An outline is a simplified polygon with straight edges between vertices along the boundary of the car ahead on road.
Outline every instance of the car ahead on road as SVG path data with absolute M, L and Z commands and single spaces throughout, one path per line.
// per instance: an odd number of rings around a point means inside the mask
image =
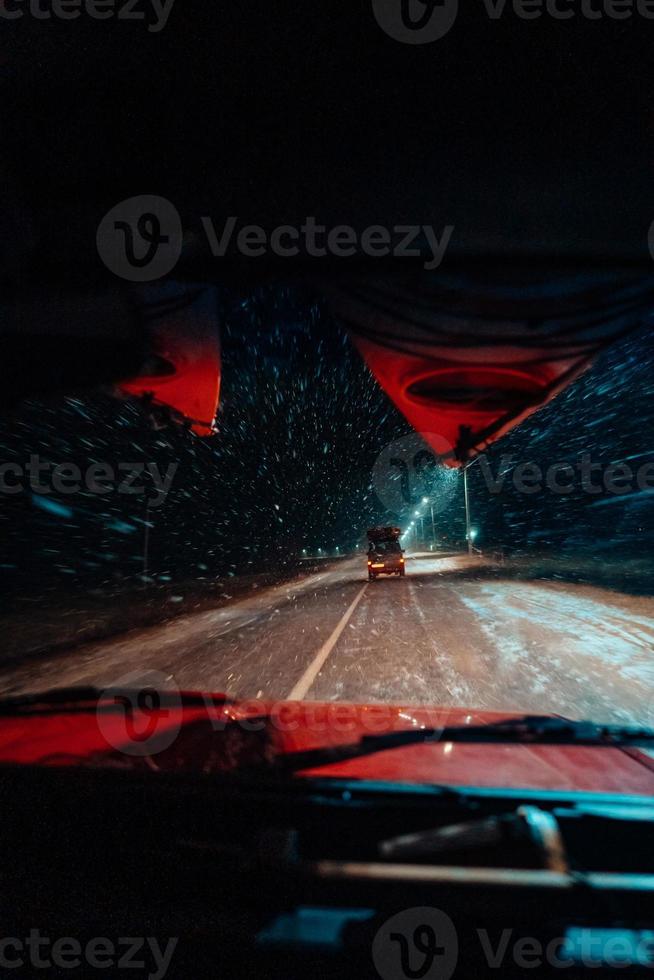
M 398 527 L 376 527 L 368 530 L 368 536 L 369 544 L 367 562 L 369 580 L 374 581 L 379 574 L 405 576 L 405 565 L 404 552 L 399 542 L 402 530 Z
M 71 936 L 87 954 L 92 937 L 103 935 L 102 964 L 126 935 L 150 937 L 139 959 L 157 958 L 138 975 L 162 978 L 265 976 L 271 980 L 321 976 L 333 978 L 525 976 L 608 977 L 650 976 L 654 953 L 650 929 L 654 920 L 654 762 L 645 752 L 654 745 L 654 731 L 571 721 L 551 716 L 520 716 L 451 708 L 307 702 L 240 702 L 227 696 L 144 688 L 64 689 L 0 702 L 0 788 L 6 803 L 0 814 L 0 849 L 3 871 L 2 909 L 8 937 L 33 936 L 35 922 L 44 936 Z M 13 968 L 28 960 L 27 943 L 17 938 L 2 953 Z M 46 967 L 59 962 L 54 945 L 42 976 L 61 976 Z

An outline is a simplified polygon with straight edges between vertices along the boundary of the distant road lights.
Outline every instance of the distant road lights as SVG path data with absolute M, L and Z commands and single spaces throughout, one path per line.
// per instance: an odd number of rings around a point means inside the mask
M 422 500 L 423 505 L 425 505 L 429 503 L 429 498 L 425 497 L 423 497 Z

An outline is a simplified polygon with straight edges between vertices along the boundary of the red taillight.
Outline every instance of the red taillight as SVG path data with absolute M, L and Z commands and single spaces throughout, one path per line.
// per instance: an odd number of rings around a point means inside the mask
M 401 559 L 400 557 L 400 563 L 402 563 L 403 564 L 405 560 L 404 560 L 403 556 Z
M 372 562 L 370 560 L 367 562 L 368 566 L 371 566 Z

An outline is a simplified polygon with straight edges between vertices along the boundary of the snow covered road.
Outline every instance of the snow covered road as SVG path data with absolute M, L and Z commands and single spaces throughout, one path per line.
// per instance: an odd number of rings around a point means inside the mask
M 573 583 L 518 579 L 484 559 L 458 555 L 409 558 L 406 579 L 387 578 L 368 584 L 364 557 L 343 561 L 338 568 L 258 592 L 252 598 L 38 660 L 0 672 L 0 690 L 6 694 L 73 684 L 113 685 L 134 669 L 159 671 L 181 688 L 223 691 L 242 698 L 302 698 L 331 701 L 419 703 L 553 714 L 654 725 L 654 599 Z

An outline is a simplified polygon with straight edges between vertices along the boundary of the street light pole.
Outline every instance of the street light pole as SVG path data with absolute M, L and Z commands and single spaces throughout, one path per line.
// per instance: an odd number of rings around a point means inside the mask
M 436 533 L 434 515 L 433 504 L 433 500 L 429 497 L 422 497 L 422 504 L 425 505 L 429 504 L 430 510 L 432 530 L 432 546 L 435 547 L 436 541 Z M 424 538 L 424 523 L 423 525 L 423 540 Z
M 471 556 L 474 550 L 472 542 L 472 538 L 470 512 L 467 471 L 474 463 L 478 462 L 482 459 L 481 455 L 476 457 L 463 465 L 464 487 L 465 510 L 466 518 L 466 535 L 468 546 L 468 552 Z
M 466 521 L 466 536 L 468 548 L 468 554 L 472 555 L 473 552 L 472 548 L 471 527 L 470 516 L 469 497 L 468 488 L 467 469 L 470 464 L 468 463 L 463 467 L 464 485 L 465 515 Z

